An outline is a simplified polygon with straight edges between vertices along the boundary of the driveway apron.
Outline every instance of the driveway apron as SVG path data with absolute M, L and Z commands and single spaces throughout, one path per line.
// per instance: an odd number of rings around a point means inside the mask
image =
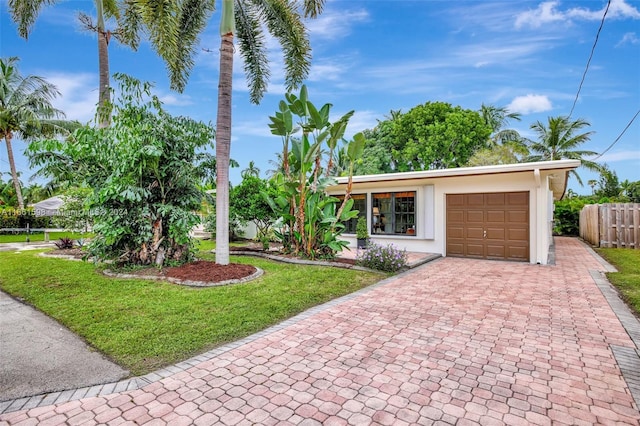
M 640 414 L 611 348 L 637 349 L 588 271 L 604 268 L 581 241 L 559 237 L 556 241 L 556 266 L 547 266 L 453 258 L 440 259 L 336 303 L 332 303 L 236 345 L 231 345 L 196 363 L 138 389 L 94 396 L 1 414 L 0 424 L 250 424 L 481 424 L 486 425 L 553 424 L 639 424 Z

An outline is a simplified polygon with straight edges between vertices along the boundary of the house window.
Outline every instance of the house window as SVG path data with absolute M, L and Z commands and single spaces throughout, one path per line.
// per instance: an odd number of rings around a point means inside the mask
M 416 235 L 416 205 L 415 201 L 416 195 L 416 191 L 409 191 L 407 192 L 392 192 L 372 194 L 372 215 L 373 219 L 372 234 L 393 234 Z
M 355 234 L 357 222 L 359 217 L 366 217 L 367 206 L 366 199 L 366 194 L 351 194 L 350 198 L 354 200 L 353 210 L 358 210 L 359 212 L 357 217 L 353 218 L 346 222 L 344 222 L 345 228 L 344 233 L 349 234 Z M 338 196 L 341 204 L 344 199 L 344 196 Z

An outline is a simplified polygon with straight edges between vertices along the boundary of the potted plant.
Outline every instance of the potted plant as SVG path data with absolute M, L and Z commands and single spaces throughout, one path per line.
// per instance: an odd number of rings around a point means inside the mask
M 356 226 L 357 248 L 360 249 L 365 249 L 367 246 L 369 236 L 368 233 L 367 222 L 366 217 L 362 216 L 358 218 Z

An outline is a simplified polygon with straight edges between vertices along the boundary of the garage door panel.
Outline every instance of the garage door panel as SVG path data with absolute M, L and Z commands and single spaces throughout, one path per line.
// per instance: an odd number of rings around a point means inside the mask
M 486 213 L 486 222 L 491 223 L 499 223 L 503 224 L 505 222 L 506 216 L 505 211 L 493 210 L 488 210 Z
M 516 246 L 510 245 L 508 248 L 508 255 L 507 260 L 516 260 L 529 261 L 529 250 L 528 245 L 524 246 Z
M 487 228 L 486 231 L 486 239 L 491 240 L 500 240 L 505 241 L 506 231 L 504 228 Z
M 448 224 L 457 223 L 463 223 L 465 222 L 464 217 L 465 217 L 464 212 L 463 210 L 450 210 L 448 211 L 447 212 L 447 222 Z
M 446 254 L 452 256 L 460 256 L 478 258 L 525 261 L 529 261 L 529 240 L 530 236 L 529 227 L 529 192 L 500 193 L 448 194 L 446 198 L 447 235 L 446 248 Z
M 504 244 L 493 244 L 489 243 L 488 245 L 487 243 L 487 248 L 486 252 L 487 258 L 494 259 L 505 259 L 506 255 L 506 248 Z
M 482 240 L 484 235 L 484 229 L 481 227 L 467 227 L 464 236 L 467 239 L 475 239 Z
M 482 210 L 468 210 L 465 215 L 466 222 L 483 224 L 484 220 L 484 211 Z
M 467 256 L 480 258 L 484 257 L 484 244 L 480 243 L 472 243 L 468 242 L 466 245 L 465 255 Z
M 465 198 L 464 194 L 448 194 L 447 197 L 447 203 L 448 207 L 463 206 L 467 203 L 465 203 Z
M 460 242 L 457 243 L 451 242 L 447 245 L 447 250 L 449 255 L 458 256 L 463 256 L 465 255 L 464 248 L 464 243 Z
M 503 193 L 487 193 L 489 194 L 484 194 L 485 196 L 485 204 L 488 206 L 504 206 L 505 204 L 505 194 Z
M 528 223 L 528 211 L 515 210 L 511 210 L 506 212 L 506 216 L 507 222 L 514 223 Z
M 506 239 L 510 241 L 527 242 L 529 238 L 529 233 L 527 229 L 521 229 L 511 228 L 507 230 L 507 237 Z
M 529 203 L 529 192 L 520 192 L 518 193 L 506 193 L 506 205 L 513 206 L 526 206 L 528 209 Z
M 466 194 L 465 197 L 465 208 L 474 207 L 478 207 L 483 208 L 484 204 L 484 199 L 483 194 Z

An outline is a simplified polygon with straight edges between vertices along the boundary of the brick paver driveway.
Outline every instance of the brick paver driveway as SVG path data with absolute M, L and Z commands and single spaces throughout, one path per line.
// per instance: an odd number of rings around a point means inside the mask
M 609 346 L 635 347 L 587 271 L 603 268 L 577 239 L 557 239 L 557 267 L 451 258 L 439 260 L 255 339 L 187 369 L 137 390 L 82 399 L 2 415 L 3 424 L 137 424 L 288 424 L 509 424 L 639 424 L 640 415 Z

